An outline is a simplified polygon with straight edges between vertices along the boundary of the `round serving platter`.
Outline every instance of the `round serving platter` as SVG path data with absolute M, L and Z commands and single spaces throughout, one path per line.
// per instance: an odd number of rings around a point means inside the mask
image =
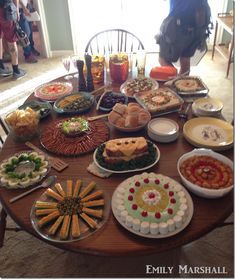
M 55 220 L 53 220 L 44 226 L 40 227 L 37 222 L 44 216 L 40 216 L 40 219 L 36 214 L 36 205 L 37 201 L 42 202 L 55 202 L 55 200 L 47 195 L 46 191 L 36 200 L 31 209 L 30 217 L 32 225 L 36 232 L 43 238 L 50 241 L 60 243 L 64 243 L 82 240 L 83 239 L 89 237 L 103 227 L 103 226 L 107 221 L 109 217 L 110 211 L 110 197 L 104 192 L 102 193 L 102 197 L 96 199 L 104 199 L 104 205 L 93 208 L 94 209 L 103 209 L 103 214 L 102 218 L 100 218 L 89 216 L 91 218 L 98 224 L 95 229 L 90 228 L 86 222 L 78 215 L 78 220 L 80 232 L 80 236 L 75 238 L 71 236 L 71 222 L 70 224 L 68 238 L 66 239 L 61 239 L 59 234 L 60 232 L 61 224 L 60 226 L 54 235 L 49 234 L 49 230 Z M 66 180 L 60 183 L 66 194 Z M 95 192 L 100 189 L 96 185 L 94 192 Z M 49 187 L 56 192 L 55 186 Z M 86 187 L 82 186 L 80 193 Z
M 4 160 L 0 163 L 0 166 L 5 165 L 10 163 L 12 159 L 20 158 L 21 155 L 25 155 L 29 156 L 31 154 L 38 154 L 35 156 L 43 156 L 45 162 L 45 167 L 46 171 L 40 174 L 38 174 L 40 179 L 36 180 L 32 178 L 31 180 L 32 181 L 27 184 L 23 185 L 19 183 L 13 185 L 9 185 L 9 183 L 4 183 L 2 182 L 2 178 L 4 178 L 4 174 L 2 172 L 2 168 L 0 168 L 0 186 L 4 187 L 8 189 L 12 189 L 27 188 L 31 186 L 33 186 L 37 184 L 50 172 L 51 166 L 46 156 L 34 151 L 33 151 L 25 150 L 27 151 L 22 151 L 14 154 Z M 26 162 L 29 163 L 29 161 Z
M 229 123 L 220 119 L 209 117 L 197 117 L 199 118 L 194 118 L 188 121 L 184 124 L 183 131 L 184 137 L 193 145 L 197 147 L 201 147 L 210 148 L 214 150 L 225 150 L 231 148 L 233 145 L 233 126 Z
M 35 97 L 36 97 L 44 101 L 49 101 L 53 102 L 55 101 L 62 96 L 70 94 L 72 92 L 73 88 L 72 84 L 67 82 L 52 82 L 50 83 L 49 83 L 41 85 L 35 89 L 34 93 Z
M 115 203 L 116 203 L 116 199 L 118 199 L 119 193 L 118 195 L 119 188 L 124 188 L 128 187 L 131 180 L 131 178 L 129 178 L 125 180 L 120 184 L 118 186 L 115 190 L 113 194 L 111 202 L 111 206 L 113 214 L 116 219 L 120 224 L 122 226 L 127 230 L 136 235 L 147 238 L 157 239 L 170 237 L 175 235 L 184 230 L 189 224 L 192 218 L 194 209 L 192 199 L 190 195 L 184 187 L 180 184 L 174 180 L 168 177 L 169 182 L 172 182 L 181 186 L 181 189 L 185 194 L 188 206 L 188 213 L 186 218 L 183 224 L 180 228 L 175 229 L 173 232 L 169 232 L 165 234 L 158 234 L 154 235 L 149 233 L 150 234 L 145 234 L 135 230 L 131 227 L 128 227 L 118 214 Z
M 41 145 L 47 150 L 55 154 L 69 156 L 74 156 L 84 154 L 93 151 L 101 144 L 109 139 L 109 129 L 107 125 L 101 120 L 89 121 L 89 131 L 77 136 L 72 137 L 70 136 L 66 136 L 62 131 L 60 127 L 60 123 L 70 118 L 64 118 L 48 123 L 46 127 L 42 130 L 40 140 Z

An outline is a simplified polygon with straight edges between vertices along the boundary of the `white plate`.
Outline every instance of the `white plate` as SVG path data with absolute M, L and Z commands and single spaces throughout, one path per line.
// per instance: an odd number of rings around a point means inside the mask
M 181 174 L 180 169 L 180 165 L 186 160 L 191 157 L 196 156 L 201 156 L 201 155 L 205 156 L 209 156 L 214 158 L 222 162 L 227 165 L 232 169 L 233 169 L 233 162 L 228 158 L 224 156 L 209 149 L 199 148 L 201 149 L 194 149 L 193 151 L 183 154 L 178 160 L 177 165 L 177 169 L 183 183 L 188 189 L 196 195 L 201 197 L 208 198 L 218 198 L 223 196 L 227 194 L 233 189 L 233 185 L 229 187 L 225 188 L 217 189 L 210 189 L 201 187 L 193 183 L 188 180 Z
M 157 154 L 156 160 L 151 164 L 145 167 L 131 170 L 130 169 L 128 170 L 118 171 L 107 169 L 103 167 L 97 162 L 96 157 L 96 155 L 98 147 L 95 151 L 93 155 L 93 159 L 95 164 L 101 169 L 104 171 L 110 172 L 113 173 L 123 173 L 136 172 L 145 170 L 151 168 L 153 166 L 159 161 L 160 157 L 160 151 L 156 145 L 154 144 L 152 145 L 155 147 Z
M 144 234 L 129 227 L 121 220 L 120 216 L 118 216 L 115 205 L 115 200 L 117 196 L 118 190 L 119 187 L 123 187 L 128 186 L 129 182 L 131 178 L 127 178 L 129 179 L 124 180 L 115 190 L 113 194 L 111 202 L 111 206 L 114 216 L 117 220 L 124 228 L 133 233 L 140 236 L 147 238 L 157 239 L 158 238 L 166 238 L 177 234 L 186 228 L 190 222 L 192 218 L 194 209 L 193 207 L 193 203 L 192 199 L 190 195 L 185 188 L 181 186 L 186 196 L 187 201 L 189 209 L 188 214 L 184 223 L 181 227 L 172 232 L 163 235 L 161 234 L 154 235 L 150 234 Z M 168 177 L 168 180 L 178 184 L 180 184 L 179 183 L 172 179 Z

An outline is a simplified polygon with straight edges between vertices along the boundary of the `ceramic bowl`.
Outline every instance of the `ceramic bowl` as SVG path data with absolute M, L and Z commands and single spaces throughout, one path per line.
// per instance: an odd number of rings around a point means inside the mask
M 200 149 L 194 149 L 193 151 L 183 154 L 179 159 L 177 163 L 177 169 L 183 183 L 186 187 L 187 188 L 196 195 L 201 197 L 214 199 L 212 198 L 218 198 L 223 196 L 227 194 L 233 189 L 233 185 L 230 186 L 226 188 L 214 189 L 210 189 L 201 187 L 191 182 L 184 177 L 181 172 L 180 169 L 181 164 L 186 160 L 196 155 L 197 156 L 203 155 L 204 156 L 209 156 L 214 158 L 222 162 L 227 165 L 232 169 L 233 169 L 233 162 L 228 158 L 224 156 L 209 149 L 206 149 L 202 148 Z
M 159 142 L 166 143 L 171 142 L 177 139 L 179 134 L 179 128 L 178 124 L 174 121 L 170 119 L 166 118 L 154 118 L 156 119 L 152 119 L 148 124 L 148 134 L 151 139 L 157 142 Z

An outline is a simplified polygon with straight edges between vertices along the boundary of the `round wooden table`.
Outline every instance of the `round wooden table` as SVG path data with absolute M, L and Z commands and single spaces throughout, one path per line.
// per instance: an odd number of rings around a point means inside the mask
M 0 200 L 5 210 L 22 229 L 44 241 L 59 248 L 76 252 L 82 252 L 95 255 L 115 256 L 130 255 L 137 255 L 155 253 L 166 251 L 189 243 L 203 236 L 214 229 L 224 221 L 233 212 L 233 191 L 223 198 L 215 199 L 207 199 L 198 197 L 190 193 L 193 200 L 194 207 L 194 211 L 192 219 L 189 225 L 182 231 L 176 235 L 171 237 L 158 239 L 149 239 L 135 235 L 123 228 L 116 220 L 111 211 L 107 222 L 101 229 L 87 238 L 73 242 L 67 243 L 55 243 L 41 238 L 34 229 L 31 224 L 30 215 L 31 208 L 35 200 L 43 193 L 43 189 L 38 190 L 23 198 L 14 203 L 10 204 L 9 200 L 15 196 L 25 191 L 24 189 L 10 190 L 0 187 Z M 85 182 L 94 180 L 99 187 L 109 195 L 111 201 L 112 194 L 116 187 L 125 179 L 137 173 L 117 174 L 113 174 L 107 179 L 102 179 L 88 173 L 87 168 L 92 161 L 93 152 L 85 155 L 74 157 L 60 157 L 70 165 L 60 173 L 52 169 L 50 173 L 58 176 L 58 181 L 81 178 Z M 172 113 L 165 116 L 178 122 L 181 132 L 179 138 L 175 142 L 164 144 L 157 143 L 158 148 L 160 149 L 161 155 L 159 162 L 153 167 L 146 171 L 160 173 L 170 177 L 180 182 L 180 178 L 177 172 L 177 161 L 180 156 L 188 152 L 195 148 L 185 140 L 182 134 L 182 129 L 184 121 L 179 118 L 177 113 Z M 0 161 L 14 153 L 19 151 L 29 149 L 22 143 L 16 143 L 11 134 L 7 138 L 0 155 Z M 110 138 L 146 135 L 146 130 L 129 134 L 116 131 L 110 127 Z M 46 123 L 60 117 L 54 112 L 39 123 L 42 130 Z M 221 153 L 229 158 L 233 159 L 233 149 L 221 152 Z M 36 138 L 31 142 L 43 150 L 43 148 L 40 144 L 39 138 Z M 94 107 L 86 116 L 97 114 Z M 30 95 L 29 100 L 35 99 L 34 95 Z M 74 84 L 74 90 L 76 93 L 77 84 Z

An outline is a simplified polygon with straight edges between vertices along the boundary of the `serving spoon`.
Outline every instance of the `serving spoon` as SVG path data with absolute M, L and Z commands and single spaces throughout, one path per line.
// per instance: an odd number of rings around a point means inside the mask
M 8 201 L 11 203 L 12 203 L 31 193 L 36 190 L 40 188 L 46 188 L 52 184 L 53 183 L 54 183 L 57 177 L 58 176 L 50 176 L 45 180 L 44 181 L 44 182 L 36 187 L 33 188 L 13 198 Z

